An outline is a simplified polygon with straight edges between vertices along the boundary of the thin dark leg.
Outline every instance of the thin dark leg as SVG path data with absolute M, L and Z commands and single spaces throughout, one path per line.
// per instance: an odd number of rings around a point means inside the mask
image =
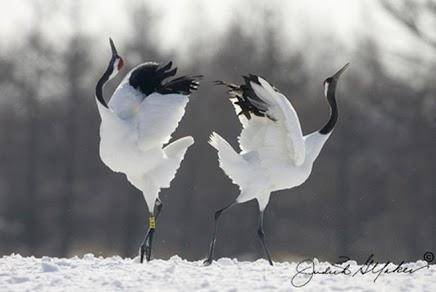
M 158 199 L 157 199 L 155 203 L 154 211 L 149 217 L 149 223 L 148 221 L 149 228 L 144 240 L 140 248 L 140 263 L 143 263 L 144 257 L 144 253 L 147 261 L 151 260 L 152 243 L 155 230 L 156 226 L 156 221 L 159 214 L 163 206 L 162 202 Z
M 265 237 L 264 231 L 263 228 L 263 211 L 260 211 L 259 216 L 258 230 L 257 233 L 262 245 L 265 252 L 270 265 L 272 266 L 273 264 L 269 251 L 266 245 L 264 237 Z
M 229 205 L 215 212 L 214 219 L 214 229 L 212 239 L 210 244 L 210 248 L 209 252 L 208 257 L 203 263 L 206 266 L 211 264 L 214 256 L 214 252 L 216 239 L 217 229 L 218 224 L 218 220 L 224 211 L 236 204 L 236 202 L 234 202 Z
M 155 228 L 154 228 L 152 224 L 150 224 L 154 219 L 155 221 L 153 214 L 151 214 L 149 218 L 149 223 L 148 222 L 149 228 L 143 242 L 141 245 L 140 250 L 140 263 L 143 263 L 144 259 L 144 255 L 146 256 L 146 260 L 149 261 L 151 252 L 151 248 L 152 240 Z
M 140 263 L 143 263 L 144 259 L 144 254 L 147 262 L 148 261 L 149 261 L 151 257 L 152 242 L 155 230 L 155 228 L 149 228 L 149 229 L 141 246 L 140 253 Z
M 158 199 L 160 198 L 156 199 L 155 206 L 155 213 L 156 221 L 162 209 L 163 205 L 160 199 Z

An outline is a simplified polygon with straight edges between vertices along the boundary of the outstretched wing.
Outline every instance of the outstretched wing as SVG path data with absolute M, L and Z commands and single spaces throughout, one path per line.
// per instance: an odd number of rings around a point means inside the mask
M 305 150 L 303 137 L 298 117 L 293 107 L 286 97 L 275 89 L 266 81 L 260 77 L 254 75 L 244 76 L 245 84 L 238 85 L 220 82 L 229 88 L 229 93 L 237 114 L 242 125 L 243 129 L 239 138 L 239 143 L 242 151 L 246 153 L 256 151 L 265 163 L 286 157 L 296 165 L 300 165 L 304 162 L 305 154 Z
M 121 119 L 129 119 L 136 115 L 142 109 L 141 106 L 144 100 L 156 93 L 162 94 L 175 94 L 187 96 L 193 91 L 198 89 L 199 84 L 199 79 L 203 76 L 199 75 L 187 75 L 178 77 L 166 82 L 166 79 L 175 75 L 178 68 L 172 68 L 172 61 L 163 66 L 158 63 L 148 62 L 139 65 L 132 69 L 126 76 L 117 88 L 109 101 L 109 106 Z
M 137 145 L 144 151 L 149 149 L 169 142 L 171 135 L 176 129 L 185 112 L 185 108 L 189 100 L 188 98 L 190 93 L 198 88 L 199 83 L 198 81 L 202 76 L 198 75 L 177 77 L 166 82 L 166 79 L 175 75 L 178 68 L 172 68 L 172 61 L 164 66 L 154 63 L 145 63 L 136 67 L 130 74 L 128 81 L 130 86 L 143 94 L 143 99 L 138 107 L 135 116 L 135 120 L 138 133 L 138 138 Z
M 145 98 L 140 107 L 136 117 L 138 136 L 137 145 L 144 151 L 149 149 L 166 143 L 171 139 L 171 135 L 176 129 L 185 112 L 185 108 L 189 100 L 187 95 L 177 94 L 167 94 L 153 93 Z

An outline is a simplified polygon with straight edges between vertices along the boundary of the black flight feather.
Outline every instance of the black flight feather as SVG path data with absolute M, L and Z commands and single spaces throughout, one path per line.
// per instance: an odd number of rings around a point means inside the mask
M 193 91 L 198 89 L 198 80 L 202 77 L 201 75 L 183 76 L 173 79 L 165 83 L 164 80 L 175 75 L 178 72 L 176 67 L 172 69 L 172 61 L 163 66 L 157 63 L 149 62 L 140 65 L 133 70 L 129 78 L 129 84 L 136 89 L 139 90 L 147 96 L 155 92 L 163 94 L 178 94 L 189 95 Z
M 251 119 L 251 115 L 262 117 L 266 117 L 274 121 L 276 120 L 266 114 L 268 106 L 261 98 L 257 96 L 252 87 L 251 82 L 261 85 L 259 81 L 258 76 L 251 74 L 247 76 L 243 76 L 245 84 L 238 85 L 219 80 L 215 81 L 215 85 L 223 85 L 227 87 L 230 100 L 231 99 L 238 99 L 235 103 L 241 108 L 241 112 L 238 113 L 238 116 L 243 114 L 247 119 Z

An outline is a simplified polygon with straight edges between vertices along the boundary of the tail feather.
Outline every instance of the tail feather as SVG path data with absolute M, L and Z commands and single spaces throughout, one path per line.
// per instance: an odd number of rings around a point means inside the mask
M 232 146 L 223 138 L 217 133 L 213 132 L 210 137 L 209 144 L 218 151 L 219 163 L 220 167 L 233 182 L 235 184 L 239 186 L 241 192 L 237 200 L 239 202 L 247 201 L 256 197 L 265 191 L 267 185 L 263 175 L 257 167 L 248 161 L 242 156 L 234 150 Z
M 194 139 L 191 136 L 187 136 L 179 139 L 166 146 L 163 150 L 168 157 L 178 159 L 183 159 L 183 157 L 188 147 L 192 145 L 194 143 Z
M 162 163 L 162 164 L 155 168 L 146 175 L 151 177 L 152 181 L 161 188 L 166 188 L 170 187 L 170 183 L 174 178 L 188 148 L 194 143 L 194 139 L 190 136 L 179 139 L 166 146 L 163 150 L 167 157 Z

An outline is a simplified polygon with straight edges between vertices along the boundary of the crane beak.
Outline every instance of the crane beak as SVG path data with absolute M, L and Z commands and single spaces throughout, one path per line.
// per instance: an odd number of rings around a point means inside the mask
M 109 40 L 113 56 L 118 56 L 117 50 L 112 39 L 110 37 Z
M 333 80 L 337 81 L 344 71 L 349 67 L 349 63 L 346 63 L 342 68 L 331 77 Z

